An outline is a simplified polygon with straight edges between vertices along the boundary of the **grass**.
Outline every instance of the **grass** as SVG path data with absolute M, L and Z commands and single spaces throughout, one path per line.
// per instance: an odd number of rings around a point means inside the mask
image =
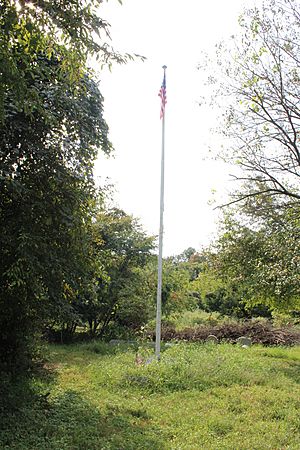
M 45 392 L 50 390 L 50 395 L 19 407 L 1 420 L 0 449 L 37 450 L 138 450 L 188 449 L 231 450 L 300 449 L 300 348 L 267 348 L 256 346 L 246 349 L 224 344 L 220 345 L 181 344 L 165 349 L 160 363 L 137 366 L 135 362 L 135 349 L 122 346 L 112 347 L 101 342 L 68 346 L 51 346 L 49 366 L 56 370 L 56 377 L 49 388 L 49 382 L 36 380 L 36 387 Z M 150 349 L 140 348 L 139 352 L 146 360 L 149 356 Z
M 179 313 L 175 313 L 168 317 L 167 324 L 173 327 L 178 331 L 183 329 L 197 326 L 202 325 L 207 325 L 212 326 L 217 325 L 221 323 L 230 321 L 231 322 L 235 320 L 227 316 L 221 316 L 221 314 L 214 312 L 208 313 L 203 310 L 197 309 L 192 311 L 187 310 Z M 155 319 L 149 322 L 149 327 L 155 329 Z

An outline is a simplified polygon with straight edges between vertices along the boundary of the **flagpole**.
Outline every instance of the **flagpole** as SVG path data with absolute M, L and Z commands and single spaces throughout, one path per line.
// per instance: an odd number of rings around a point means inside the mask
M 161 306 L 162 284 L 162 263 L 163 241 L 163 224 L 164 202 L 164 177 L 165 155 L 165 108 L 163 108 L 162 123 L 162 137 L 161 160 L 161 174 L 160 197 L 160 216 L 159 239 L 158 269 L 157 297 L 156 324 L 156 331 L 155 354 L 157 359 L 160 360 L 161 336 Z M 167 68 L 165 65 L 162 67 L 164 71 L 164 81 L 165 83 L 166 68 Z

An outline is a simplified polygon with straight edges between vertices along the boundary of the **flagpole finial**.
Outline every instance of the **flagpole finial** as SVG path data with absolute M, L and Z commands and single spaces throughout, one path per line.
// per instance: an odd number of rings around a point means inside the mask
M 167 67 L 168 66 L 164 65 L 162 67 L 165 71 Z

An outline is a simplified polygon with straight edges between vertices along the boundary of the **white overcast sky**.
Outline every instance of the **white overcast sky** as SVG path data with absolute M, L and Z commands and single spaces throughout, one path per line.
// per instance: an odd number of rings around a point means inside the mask
M 221 199 L 227 189 L 229 177 L 228 169 L 219 162 L 209 160 L 209 147 L 216 149 L 220 144 L 220 139 L 210 131 L 216 124 L 215 112 L 211 112 L 207 107 L 199 107 L 198 102 L 201 95 L 205 95 L 205 87 L 197 66 L 201 59 L 202 52 L 212 52 L 215 44 L 223 38 L 228 38 L 237 30 L 237 17 L 248 0 L 184 0 L 124 0 L 122 6 L 115 0 L 103 3 L 100 14 L 111 24 L 112 45 L 121 52 L 138 53 L 148 58 L 145 62 L 131 62 L 126 65 L 113 67 L 112 73 L 106 70 L 100 74 L 101 83 L 100 87 L 104 98 L 105 117 L 110 129 L 110 138 L 115 148 L 114 158 L 106 159 L 101 155 L 97 161 L 95 173 L 102 183 L 107 178 L 116 186 L 115 203 L 128 213 L 138 217 L 147 233 L 158 235 L 159 226 L 160 165 L 161 141 L 160 99 L 158 95 L 163 75 L 162 65 L 167 65 L 167 94 L 165 146 L 166 152 L 164 233 L 164 256 L 176 254 L 191 246 L 198 250 L 209 243 L 215 234 L 218 214 L 209 203 L 213 197 L 212 191 L 216 190 L 215 198 Z

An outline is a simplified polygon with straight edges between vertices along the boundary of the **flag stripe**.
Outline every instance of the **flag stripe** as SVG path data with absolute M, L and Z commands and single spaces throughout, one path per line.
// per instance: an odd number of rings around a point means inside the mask
M 161 99 L 161 104 L 160 117 L 161 119 L 164 115 L 165 111 L 165 106 L 167 102 L 166 87 L 166 77 L 164 73 L 164 76 L 162 84 L 160 89 L 159 94 L 158 94 Z

